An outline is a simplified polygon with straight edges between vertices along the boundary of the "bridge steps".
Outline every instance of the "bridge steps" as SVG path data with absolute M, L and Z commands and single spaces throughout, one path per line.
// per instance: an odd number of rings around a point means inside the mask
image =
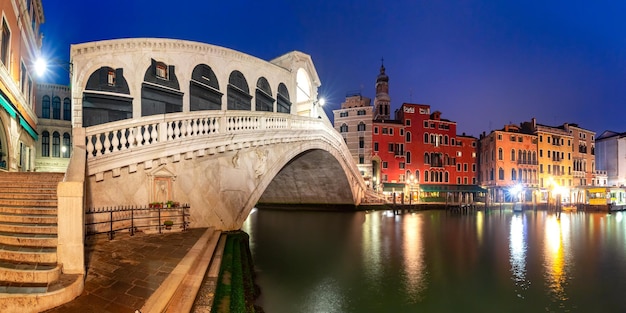
M 0 192 L 0 312 L 15 312 L 38 311 L 53 307 L 71 300 L 83 287 L 82 275 L 68 275 L 62 273 L 63 265 L 57 263 L 57 185 L 63 178 L 63 173 L 0 173 L 0 181 L 2 185 Z

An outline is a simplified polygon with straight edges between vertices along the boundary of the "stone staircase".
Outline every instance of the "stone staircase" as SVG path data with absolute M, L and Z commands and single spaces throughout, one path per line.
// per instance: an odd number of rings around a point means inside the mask
M 34 312 L 53 307 L 72 299 L 66 299 L 67 289 L 82 288 L 82 275 L 66 275 L 62 273 L 62 264 L 57 264 L 57 185 L 63 178 L 64 173 L 4 172 L 0 174 L 0 312 Z

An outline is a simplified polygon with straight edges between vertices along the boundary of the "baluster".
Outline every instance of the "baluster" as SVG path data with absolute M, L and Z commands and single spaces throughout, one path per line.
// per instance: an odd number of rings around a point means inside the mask
M 112 152 L 116 152 L 120 150 L 119 147 L 119 140 L 118 138 L 119 130 L 115 130 L 113 133 L 112 146 Z
M 143 136 L 142 138 L 141 126 L 138 126 L 134 128 L 134 133 L 136 134 L 135 139 L 135 146 L 139 147 L 142 146 Z
M 93 157 L 94 146 L 92 140 L 93 136 L 88 136 L 87 139 L 87 150 L 88 156 L 89 158 Z
M 212 132 L 217 133 L 219 133 L 220 128 L 219 122 L 219 118 L 215 117 L 212 124 Z
M 109 149 L 110 149 L 111 145 L 109 137 L 110 136 L 108 135 L 112 133 L 109 133 L 104 137 L 104 149 L 103 154 L 107 154 L 111 152 Z
M 150 144 L 150 140 L 151 136 L 148 125 L 146 125 L 145 127 L 144 125 L 144 130 L 143 137 L 145 140 L 145 141 L 144 145 L 148 145 Z
M 197 136 L 198 134 L 198 123 L 199 119 L 192 119 L 192 126 L 193 126 L 191 130 L 193 136 Z
M 156 123 L 152 125 L 152 130 L 151 135 L 152 143 L 154 143 L 158 142 L 158 133 L 157 131 L 158 123 Z
M 203 130 L 203 133 L 206 135 L 208 135 L 210 131 L 210 126 L 209 124 L 211 120 L 210 118 L 205 118 L 204 117 L 202 126 Z
M 121 147 L 120 145 L 120 150 L 126 150 L 127 148 L 128 138 L 127 140 L 127 135 L 129 132 L 129 130 L 127 129 L 123 129 L 120 133 L 121 138 L 120 141 Z
M 172 124 L 175 122 L 168 122 L 167 125 L 168 125 L 167 136 L 168 140 L 173 140 L 173 133 L 174 135 L 173 129 L 174 125 Z
M 175 126 L 174 131 L 175 138 L 180 138 L 180 133 L 181 135 L 180 128 L 180 121 L 176 121 L 174 125 Z
M 102 146 L 103 148 L 101 141 L 100 136 L 101 138 L 101 134 L 99 134 L 94 136 L 96 140 L 95 150 L 96 152 L 96 156 L 102 155 Z

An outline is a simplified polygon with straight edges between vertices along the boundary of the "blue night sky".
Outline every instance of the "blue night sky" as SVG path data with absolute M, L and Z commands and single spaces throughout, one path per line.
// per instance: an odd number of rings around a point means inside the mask
M 626 131 L 626 18 L 626 1 L 404 1 L 352 0 L 310 1 L 288 0 L 266 1 L 209 1 L 113 0 L 107 1 L 43 0 L 45 19 L 43 52 L 55 58 L 69 61 L 69 44 L 109 39 L 136 37 L 159 37 L 192 40 L 226 47 L 269 60 L 295 49 L 311 55 L 322 83 L 321 93 L 327 100 L 326 113 L 339 108 L 347 93 L 358 92 L 373 99 L 375 81 L 383 58 L 390 81 L 390 94 L 394 111 L 404 102 L 430 104 L 432 109 L 442 111 L 442 117 L 457 122 L 458 132 L 476 136 L 511 123 L 517 124 L 535 117 L 540 124 L 560 125 L 565 122 L 576 123 L 599 134 L 605 130 Z M 57 83 L 67 83 L 67 75 L 57 74 Z

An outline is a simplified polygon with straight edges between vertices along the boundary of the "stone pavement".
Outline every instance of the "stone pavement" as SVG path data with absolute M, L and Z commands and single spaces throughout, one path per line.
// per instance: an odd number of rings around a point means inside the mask
M 197 228 L 185 231 L 160 234 L 150 234 L 136 233 L 134 237 L 126 233 L 117 233 L 115 239 L 109 241 L 106 236 L 89 239 L 85 248 L 87 267 L 87 273 L 84 292 L 72 302 L 44 312 L 98 312 L 107 313 L 128 312 L 132 313 L 141 308 L 147 300 L 163 282 L 207 229 Z

